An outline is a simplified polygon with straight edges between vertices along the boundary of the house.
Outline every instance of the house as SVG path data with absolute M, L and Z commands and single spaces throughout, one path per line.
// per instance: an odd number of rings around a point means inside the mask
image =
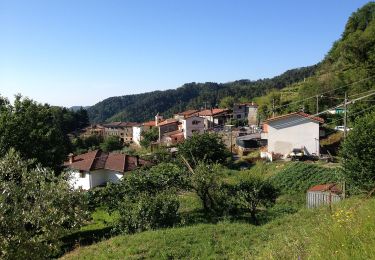
M 204 123 L 205 119 L 205 118 L 192 115 L 194 116 L 186 117 L 186 118 L 182 120 L 182 129 L 184 138 L 186 139 L 192 136 L 194 135 L 192 134 L 200 134 L 204 133 L 205 125 Z
M 208 109 L 195 113 L 194 115 L 205 118 L 205 129 L 210 129 L 219 126 L 224 126 L 227 121 L 231 118 L 231 111 L 227 109 L 220 109 L 217 108 L 213 109 Z
M 156 125 L 157 128 L 158 126 L 159 134 L 159 142 L 163 142 L 162 141 L 164 134 L 178 130 L 179 130 L 179 124 L 178 120 L 174 119 L 166 119 L 166 120 L 159 122 Z
M 133 138 L 133 142 L 138 145 L 140 145 L 140 142 L 142 138 L 142 132 L 147 131 L 148 131 L 152 128 L 155 127 L 156 123 L 155 121 L 147 121 L 149 122 L 144 122 L 144 123 L 133 126 L 133 132 L 132 130 Z
M 133 126 L 137 126 L 138 124 L 139 123 L 129 122 L 113 122 L 111 123 L 103 124 L 104 128 L 104 136 L 107 137 L 114 136 L 118 137 L 121 141 L 125 143 L 129 143 L 133 142 Z
M 199 110 L 191 109 L 192 110 L 188 110 L 181 112 L 180 112 L 174 115 L 174 119 L 175 119 L 181 122 L 183 120 L 197 113 L 198 111 L 199 113 Z
M 312 208 L 317 207 L 323 205 L 330 205 L 339 201 L 342 200 L 342 195 L 341 197 L 342 192 L 341 188 L 336 184 L 331 183 L 329 184 L 323 184 L 314 186 L 310 188 L 307 192 L 306 198 L 307 200 L 307 206 L 308 208 Z
M 99 136 L 104 137 L 105 133 L 105 127 L 101 125 L 97 124 L 96 125 L 92 125 L 87 127 L 83 129 L 83 133 L 80 135 L 85 138 L 86 138 L 90 136 L 95 135 Z
M 96 150 L 87 153 L 75 156 L 72 154 L 69 155 L 69 160 L 64 163 L 65 167 L 71 170 L 72 176 L 70 180 L 71 185 L 76 189 L 81 188 L 85 190 L 88 190 L 97 186 L 104 185 L 109 182 L 115 183 L 120 181 L 125 173 L 136 169 L 143 166 L 148 166 L 152 164 L 135 156 L 130 156 L 125 154 L 111 153 L 106 153 L 100 150 Z
M 185 140 L 184 135 L 184 133 L 180 130 L 176 130 L 174 131 L 165 133 L 161 139 L 161 143 L 165 144 L 167 146 L 172 146 L 182 142 Z
M 265 120 L 263 126 L 262 139 L 268 139 L 268 145 L 267 152 L 272 155 L 285 156 L 289 154 L 292 150 L 297 148 L 303 150 L 305 155 L 320 155 L 319 136 L 320 124 L 325 122 L 322 118 L 312 116 L 302 112 L 296 112 L 275 117 Z
M 249 103 L 237 103 L 233 105 L 233 119 L 242 120 L 248 120 L 248 124 L 251 125 L 257 125 L 257 118 L 258 106 L 253 102 Z

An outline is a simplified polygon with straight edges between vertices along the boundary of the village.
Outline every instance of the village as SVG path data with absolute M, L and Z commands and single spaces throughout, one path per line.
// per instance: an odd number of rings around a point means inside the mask
M 253 102 L 233 104 L 233 109 L 220 109 L 216 108 L 201 110 L 188 110 L 177 113 L 171 118 L 164 118 L 158 112 L 154 120 L 141 123 L 129 122 L 116 122 L 90 125 L 78 132 L 83 139 L 92 136 L 98 136 L 102 138 L 115 137 L 125 145 L 136 149 L 140 147 L 143 133 L 157 128 L 157 140 L 151 143 L 151 150 L 163 146 L 172 154 L 178 152 L 177 145 L 190 137 L 208 132 L 217 134 L 223 141 L 234 158 L 238 159 L 254 151 L 259 151 L 259 159 L 271 162 L 275 160 L 282 160 L 286 161 L 297 160 L 301 161 L 305 160 L 314 161 L 318 160 L 333 161 L 331 154 L 321 154 L 320 141 L 326 135 L 323 118 L 302 112 L 297 112 L 271 117 L 261 122 L 258 115 L 258 105 Z M 76 189 L 81 188 L 86 190 L 105 185 L 109 182 L 118 183 L 125 173 L 146 165 L 153 165 L 148 161 L 140 159 L 138 155 L 134 156 L 112 152 L 106 153 L 96 150 L 87 153 L 78 155 L 70 154 L 69 159 L 64 165 L 73 171 L 74 178 L 70 181 Z M 342 185 L 327 183 L 323 183 L 310 188 L 310 193 L 317 192 L 318 199 L 307 198 L 308 207 L 317 206 L 325 203 L 339 201 L 342 197 Z M 328 110 L 328 113 L 344 115 L 343 108 Z M 232 125 L 233 119 L 243 124 Z M 336 127 L 335 131 L 344 131 Z

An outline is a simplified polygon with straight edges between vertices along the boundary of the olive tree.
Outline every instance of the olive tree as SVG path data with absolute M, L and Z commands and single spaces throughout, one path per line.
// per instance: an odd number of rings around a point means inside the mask
M 14 149 L 10 149 L 8 153 L 0 160 L 0 259 L 41 259 L 48 258 L 59 251 L 59 239 L 71 229 L 79 228 L 87 216 L 85 208 L 85 202 L 80 192 L 72 190 L 63 174 L 58 176 L 53 171 L 40 167 L 32 168 L 30 161 L 23 161 L 20 156 Z

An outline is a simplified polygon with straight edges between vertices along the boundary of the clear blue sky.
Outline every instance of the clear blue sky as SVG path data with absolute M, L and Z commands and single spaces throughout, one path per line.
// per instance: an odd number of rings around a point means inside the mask
M 255 1 L 247 0 L 132 0 L 98 0 L 0 0 L 0 94 L 10 98 L 17 92 L 39 101 L 57 105 L 91 105 L 108 97 L 174 88 L 188 82 L 226 82 L 241 79 L 256 79 L 275 76 L 289 69 L 314 64 L 322 60 L 334 41 L 340 37 L 349 16 L 368 1 L 354 0 L 316 0 L 312 1 L 292 0 Z

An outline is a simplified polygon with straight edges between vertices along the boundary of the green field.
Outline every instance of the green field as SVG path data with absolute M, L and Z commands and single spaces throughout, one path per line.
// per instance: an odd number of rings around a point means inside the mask
M 359 199 L 351 199 L 336 205 L 331 211 L 325 207 L 314 210 L 303 209 L 297 213 L 270 222 L 262 226 L 256 226 L 246 223 L 223 221 L 216 224 L 200 224 L 184 227 L 144 232 L 139 234 L 118 236 L 91 246 L 78 248 L 74 251 L 64 256 L 63 259 L 204 259 L 296 259 L 300 257 L 304 259 L 371 259 L 375 254 L 375 217 L 373 213 L 375 209 L 375 199 L 368 200 L 358 207 Z

